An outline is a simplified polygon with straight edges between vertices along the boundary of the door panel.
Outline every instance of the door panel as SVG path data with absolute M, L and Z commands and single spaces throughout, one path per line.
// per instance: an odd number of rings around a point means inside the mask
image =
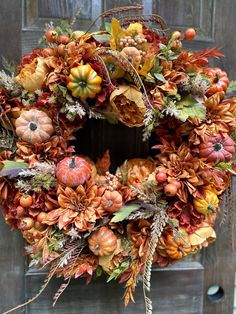
M 24 289 L 24 269 L 25 269 L 23 253 L 23 242 L 22 238 L 18 232 L 12 232 L 5 222 L 1 212 L 0 213 L 0 313 L 1 313 L 8 308 L 20 303 L 25 300 Z M 0 6 L 0 68 L 1 70 L 1 56 L 4 56 L 10 60 L 19 60 L 21 53 L 21 44 L 20 40 L 21 32 L 21 5 L 20 1 L 10 0 L 8 1 L 1 1 Z
M 234 273 L 235 269 L 235 255 L 232 251 L 230 241 L 230 230 L 234 238 L 235 234 L 229 226 L 233 225 L 234 217 L 232 215 L 218 231 L 219 237 L 217 242 L 206 249 L 196 258 L 201 259 L 201 263 L 192 261 L 179 263 L 167 269 L 155 269 L 153 273 L 151 294 L 154 304 L 154 313 L 161 314 L 182 314 L 213 314 L 232 314 Z M 122 0 L 116 1 L 106 0 L 9 0 L 0 2 L 1 25 L 0 32 L 0 54 L 15 60 L 19 58 L 20 53 L 25 54 L 38 45 L 38 39 L 43 33 L 44 23 L 52 20 L 56 23 L 59 19 L 69 17 L 81 7 L 77 24 L 80 29 L 86 29 L 93 19 L 104 10 L 119 6 L 134 5 L 132 0 Z M 185 43 L 185 47 L 195 50 L 216 46 L 222 46 L 227 58 L 214 61 L 214 64 L 228 70 L 232 79 L 236 70 L 236 40 L 233 36 L 236 5 L 235 0 L 142 0 L 134 2 L 144 4 L 144 12 L 162 15 L 171 28 L 182 30 L 189 26 L 194 26 L 198 32 L 197 40 L 189 43 Z M 56 313 L 79 313 L 83 314 L 92 313 L 144 313 L 143 300 L 141 288 L 141 282 L 136 294 L 136 304 L 131 306 L 125 311 L 121 300 L 123 291 L 121 286 L 116 283 L 105 284 L 105 277 L 87 287 L 82 281 L 74 281 L 59 301 L 55 309 L 51 307 L 51 299 L 59 284 L 58 280 L 53 280 L 44 294 L 34 303 L 28 306 L 27 313 L 41 313 L 45 314 Z M 4 310 L 37 293 L 45 275 L 35 271 L 28 271 L 26 266 L 24 277 L 24 260 L 21 254 L 23 250 L 23 244 L 17 233 L 11 233 L 2 220 L 0 224 L 0 264 L 1 270 L 0 281 L 1 285 L 0 304 L 0 309 Z M 80 152 L 88 155 L 94 159 L 104 153 L 109 147 L 114 161 L 113 167 L 117 166 L 127 158 L 147 156 L 149 146 L 141 141 L 141 131 L 137 129 L 129 129 L 122 125 L 115 126 L 99 121 L 88 122 L 85 129 L 78 132 L 78 148 Z M 221 285 L 225 292 L 225 297 L 221 302 L 211 303 L 206 297 L 206 292 L 209 286 L 215 284 Z M 231 190 L 235 197 L 235 184 Z M 235 208 L 235 198 L 231 208 Z M 228 268 L 223 273 L 222 268 Z
M 87 286 L 83 280 L 74 280 L 59 300 L 55 308 L 51 308 L 51 301 L 54 293 L 59 285 L 59 280 L 54 280 L 47 289 L 47 292 L 35 302 L 28 307 L 27 313 L 38 314 L 66 314 L 75 314 L 79 313 L 84 314 L 108 314 L 106 313 L 118 314 L 145 313 L 143 298 L 142 285 L 140 281 L 135 296 L 136 304 L 130 304 L 126 309 L 121 301 L 124 291 L 122 286 L 116 282 L 106 283 L 106 278 L 101 278 Z M 166 269 L 154 270 L 152 276 L 152 285 L 151 296 L 153 301 L 154 313 L 169 314 L 173 313 L 180 314 L 200 314 L 202 310 L 203 267 L 198 263 L 191 263 L 184 262 L 175 265 Z M 37 293 L 39 282 L 43 282 L 41 274 L 27 273 L 26 281 L 28 297 L 30 297 Z

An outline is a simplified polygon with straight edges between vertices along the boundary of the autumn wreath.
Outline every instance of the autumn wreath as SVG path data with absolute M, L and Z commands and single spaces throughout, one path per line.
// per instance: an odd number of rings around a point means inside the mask
M 138 277 L 143 277 L 144 292 L 150 289 L 151 264 L 166 266 L 200 250 L 216 239 L 213 227 L 219 209 L 219 201 L 229 185 L 234 169 L 233 157 L 235 150 L 236 98 L 227 99 L 224 94 L 235 86 L 230 83 L 226 73 L 220 69 L 208 67 L 208 57 L 218 58 L 223 55 L 215 48 L 196 52 L 182 51 L 182 39 L 191 40 L 195 37 L 195 29 L 188 29 L 184 35 L 177 31 L 170 33 L 163 19 L 156 15 L 124 16 L 126 11 L 143 8 L 139 6 L 114 9 L 106 12 L 101 16 L 105 19 L 112 18 L 97 32 L 74 31 L 71 24 L 64 21 L 58 26 L 48 25 L 43 39 L 47 47 L 36 49 L 22 58 L 15 75 L 7 75 L 4 71 L 0 71 L 1 137 L 0 203 L 6 222 L 14 229 L 20 230 L 27 243 L 25 250 L 31 259 L 31 266 L 49 267 L 48 276 L 40 294 L 54 275 L 66 279 L 54 297 L 54 304 L 72 278 L 85 277 L 88 282 L 105 272 L 109 280 L 116 279 L 125 284 L 125 304 L 134 300 L 133 295 Z M 155 140 L 155 158 L 126 160 L 113 174 L 109 172 L 110 161 L 109 150 L 95 164 L 87 157 L 75 153 L 70 143 L 74 138 L 73 134 L 90 118 L 99 118 L 120 122 L 129 127 L 142 127 L 144 140 L 152 136 Z M 147 313 L 151 313 L 151 302 L 145 294 Z M 158 28 L 149 28 L 150 23 L 156 24 Z M 119 13 L 119 19 L 114 18 Z

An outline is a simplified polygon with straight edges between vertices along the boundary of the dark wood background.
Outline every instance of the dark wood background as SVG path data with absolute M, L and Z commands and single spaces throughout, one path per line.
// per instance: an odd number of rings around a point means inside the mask
M 173 267 L 165 269 L 157 269 L 153 270 L 152 287 L 152 298 L 154 302 L 154 314 L 233 314 L 233 295 L 236 256 L 232 249 L 232 241 L 235 237 L 234 216 L 231 216 L 224 225 L 218 228 L 218 241 L 205 250 L 194 259 L 177 264 Z M 21 55 L 37 46 L 37 41 L 42 32 L 44 23 L 51 20 L 56 21 L 63 17 L 71 17 L 76 10 L 83 4 L 78 24 L 81 29 L 85 29 L 94 18 L 102 11 L 114 7 L 134 4 L 133 0 L 106 1 L 92 0 L 9 0 L 0 2 L 0 54 L 9 59 L 18 61 Z M 140 0 L 135 3 L 144 3 L 144 13 L 156 13 L 162 15 L 173 29 L 181 30 L 191 26 L 195 27 L 198 32 L 197 39 L 186 46 L 192 49 L 196 50 L 208 47 L 220 46 L 227 57 L 214 61 L 214 64 L 226 69 L 232 79 L 236 77 L 236 39 L 234 35 L 236 12 L 236 0 Z M 20 310 L 19 313 L 46 314 L 57 313 L 80 314 L 103 313 L 143 313 L 144 309 L 141 288 L 137 290 L 136 298 L 137 302 L 124 310 L 122 302 L 122 287 L 114 283 L 107 285 L 104 278 L 87 287 L 82 280 L 74 281 L 59 301 L 55 309 L 51 307 L 51 298 L 59 284 L 58 280 L 53 281 L 44 294 L 33 304 L 26 309 Z M 44 277 L 44 274 L 28 270 L 23 254 L 23 242 L 18 232 L 11 232 L 1 216 L 0 223 L 0 311 L 3 312 L 9 308 L 20 303 L 37 292 Z M 78 148 L 83 148 L 86 142 L 86 152 L 93 158 L 103 154 L 106 149 L 110 148 L 112 157 L 116 165 L 128 158 L 147 155 L 148 145 L 142 143 L 140 130 L 134 129 L 130 130 L 122 126 L 111 126 L 99 122 L 93 123 L 92 129 L 88 125 L 86 130 L 80 131 L 78 141 Z M 213 285 L 220 285 L 224 292 L 224 298 L 211 302 L 207 297 L 207 289 Z M 235 196 L 235 184 L 231 190 Z M 95 144 L 94 138 L 101 139 Z

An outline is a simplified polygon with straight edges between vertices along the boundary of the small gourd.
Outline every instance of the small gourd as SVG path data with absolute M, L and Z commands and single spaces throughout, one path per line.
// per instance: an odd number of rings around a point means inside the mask
M 121 51 L 121 55 L 122 55 L 127 58 L 130 63 L 136 68 L 138 68 L 141 62 L 142 58 L 142 56 L 138 49 L 134 47 L 126 47 Z
M 15 122 L 17 136 L 23 140 L 32 144 L 39 144 L 44 142 L 48 140 L 51 136 L 54 131 L 51 118 L 44 112 L 36 109 L 31 109 L 27 111 L 22 111 L 22 112 Z
M 175 236 L 168 234 L 166 240 L 166 252 L 170 258 L 177 260 L 182 258 L 188 255 L 191 251 L 191 245 L 185 239 Z
M 219 204 L 219 200 L 217 196 L 213 191 L 207 190 L 205 192 L 205 197 L 203 198 L 198 197 L 194 198 L 193 203 L 194 206 L 197 212 L 198 211 L 200 213 L 205 215 L 216 212 L 216 208 L 217 209 Z
M 102 256 L 106 256 L 110 255 L 116 250 L 117 246 L 117 238 L 113 231 L 107 227 L 103 226 L 91 234 L 88 239 L 89 249 L 95 254 L 93 255 Z
M 56 176 L 58 181 L 69 187 L 75 187 L 84 184 L 87 179 L 91 176 L 91 168 L 89 164 L 84 158 L 77 156 L 73 156 L 71 157 L 66 157 L 58 163 L 56 170 Z
M 122 205 L 122 198 L 121 194 L 117 191 L 109 191 L 107 190 L 102 197 L 101 202 L 102 207 L 107 211 L 111 213 L 116 212 Z
M 102 79 L 93 69 L 90 65 L 91 64 L 87 64 L 83 65 L 80 65 L 76 67 L 74 67 L 70 70 L 70 74 L 66 81 L 68 81 L 67 88 L 72 92 L 72 96 L 77 97 L 82 99 L 93 98 L 101 91 L 101 87 Z

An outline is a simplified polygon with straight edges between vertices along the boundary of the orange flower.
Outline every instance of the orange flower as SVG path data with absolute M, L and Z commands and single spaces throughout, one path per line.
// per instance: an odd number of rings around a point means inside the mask
M 135 158 L 127 161 L 122 165 L 119 169 L 123 178 L 124 183 L 129 186 L 132 186 L 140 188 L 141 187 L 143 183 L 155 169 L 155 165 L 153 161 L 148 159 Z
M 156 146 L 154 148 L 160 148 L 162 153 L 157 155 L 160 162 L 160 171 L 164 171 L 168 176 L 168 181 L 179 181 L 181 186 L 178 190 L 177 194 L 180 200 L 187 204 L 189 194 L 196 195 L 198 187 L 203 186 L 205 183 L 202 176 L 207 168 L 208 169 L 207 165 L 197 158 L 193 157 L 189 148 L 186 143 L 182 143 L 178 149 L 174 145 L 172 146 L 164 141 L 162 142 L 165 144 Z
M 58 201 L 60 208 L 53 210 L 48 214 L 44 221 L 45 224 L 52 225 L 58 223 L 59 230 L 65 228 L 70 224 L 74 224 L 76 228 L 80 231 L 85 231 L 90 229 L 94 227 L 96 219 L 99 218 L 99 210 L 101 197 L 97 196 L 98 191 L 98 187 L 90 183 L 85 187 L 81 185 L 76 188 L 76 190 L 68 187 L 64 188 L 60 185 L 57 192 L 58 196 Z
M 142 220 L 137 220 L 128 224 L 127 227 L 127 231 L 129 239 L 131 243 L 131 254 L 133 259 L 139 258 L 144 262 L 145 262 L 146 256 L 149 246 L 151 227 L 151 223 L 147 220 L 141 219 Z
M 22 85 L 24 89 L 30 92 L 33 92 L 37 90 L 41 89 L 44 82 L 47 74 L 48 72 L 48 68 L 45 63 L 45 61 L 41 58 L 37 57 L 29 64 L 25 64 L 16 78 L 17 81 Z
M 134 86 L 123 85 L 119 85 L 110 95 L 110 103 L 112 108 L 119 116 L 119 120 L 124 124 L 130 127 L 138 127 L 144 125 L 144 116 L 146 111 L 146 107 L 142 97 L 142 93 Z
M 67 142 L 75 137 L 70 136 L 66 133 L 64 137 L 55 135 L 51 137 L 49 142 L 44 143 L 40 144 L 32 144 L 22 141 L 17 141 L 16 146 L 17 144 L 17 158 L 24 161 L 29 163 L 29 164 L 33 163 L 37 161 L 53 161 L 57 163 L 58 159 L 62 158 L 65 154 L 67 152 L 73 152 L 74 150 L 72 146 L 67 147 Z
M 164 59 L 161 63 L 162 68 L 163 66 L 162 72 L 161 72 L 165 79 L 169 81 L 170 82 L 177 84 L 183 83 L 183 82 L 187 81 L 188 77 L 186 73 L 174 70 L 173 67 L 173 63 L 170 61 L 164 61 Z

